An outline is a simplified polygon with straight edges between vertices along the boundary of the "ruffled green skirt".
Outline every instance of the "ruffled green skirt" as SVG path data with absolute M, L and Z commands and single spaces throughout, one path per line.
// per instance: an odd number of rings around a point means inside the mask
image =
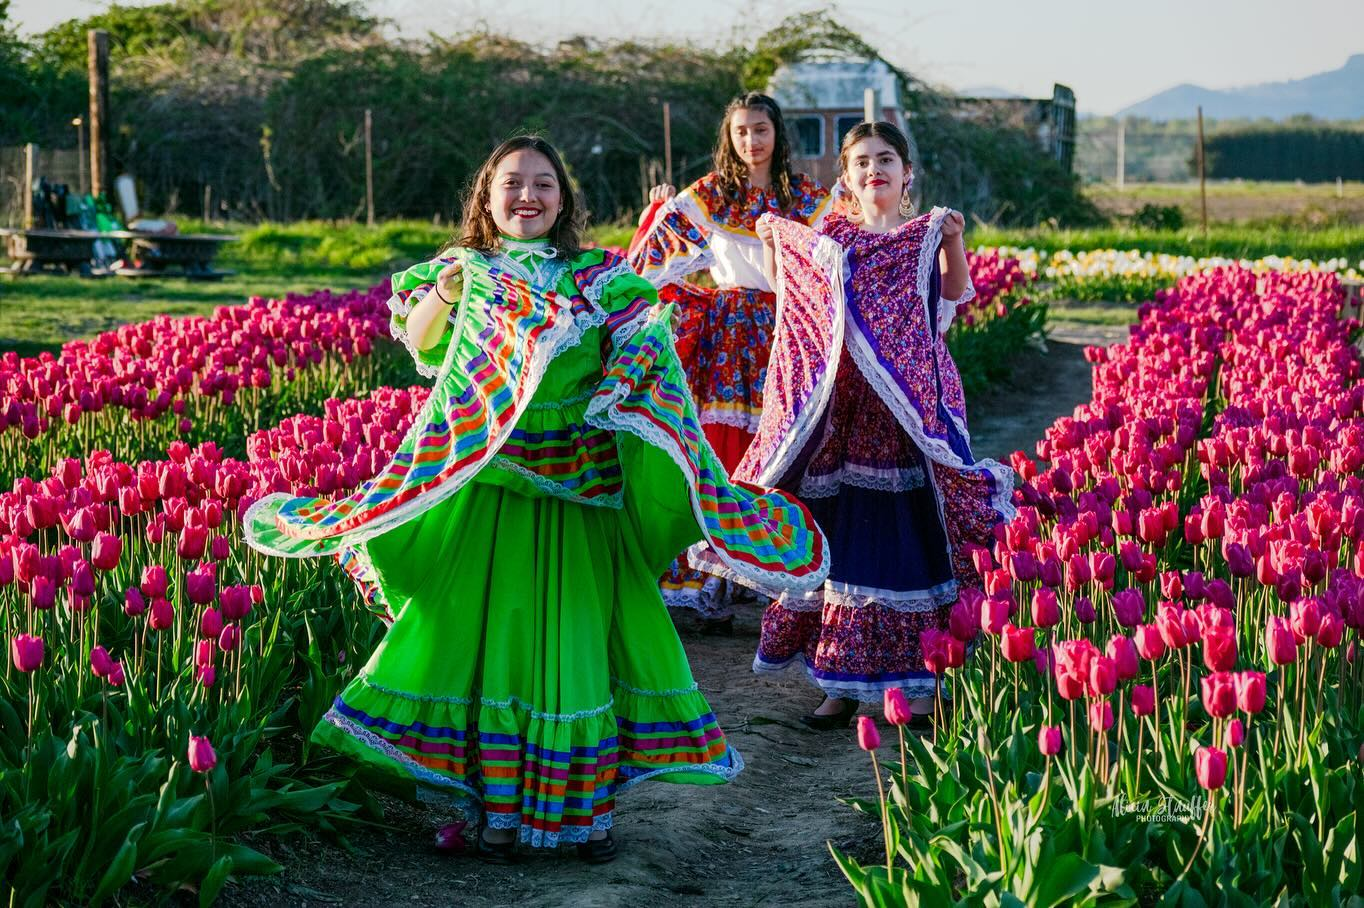
M 500 471 L 490 469 L 442 504 L 364 545 L 396 620 L 360 675 L 340 695 L 313 734 L 313 739 L 417 786 L 422 794 L 443 794 L 485 812 L 491 828 L 518 829 L 520 840 L 538 847 L 585 841 L 592 830 L 610 828 L 616 793 L 646 778 L 701 784 L 728 781 L 743 768 L 690 674 L 685 654 L 657 588 L 658 558 L 644 537 L 639 501 L 613 508 L 515 492 Z M 657 452 L 632 444 L 638 470 Z

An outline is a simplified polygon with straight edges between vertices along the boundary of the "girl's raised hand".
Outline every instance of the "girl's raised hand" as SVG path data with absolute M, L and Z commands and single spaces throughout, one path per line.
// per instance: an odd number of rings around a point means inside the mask
M 950 210 L 944 219 L 942 225 L 942 234 L 944 238 L 960 237 L 964 231 L 964 217 L 961 212 L 954 210 Z
M 775 242 L 771 224 L 764 218 L 760 218 L 755 225 L 755 234 L 766 246 L 773 247 Z
M 456 262 L 448 265 L 439 272 L 436 279 L 437 288 L 442 298 L 447 301 L 449 305 L 454 305 L 462 296 L 462 279 L 460 263 Z
M 676 191 L 675 187 L 669 184 L 661 184 L 652 187 L 649 193 L 649 199 L 650 203 L 669 200 L 676 195 Z

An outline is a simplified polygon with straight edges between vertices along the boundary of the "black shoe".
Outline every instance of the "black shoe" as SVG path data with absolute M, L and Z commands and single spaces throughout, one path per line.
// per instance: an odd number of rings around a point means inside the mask
M 823 731 L 833 730 L 848 727 L 851 723 L 858 710 L 859 704 L 857 700 L 846 700 L 838 712 L 832 714 L 824 715 L 813 713 L 801 717 L 800 721 L 812 730 Z
M 734 637 L 733 616 L 728 616 L 723 618 L 702 618 L 700 632 L 702 636 L 719 636 Z
M 483 834 L 486 826 L 481 826 L 475 838 L 474 852 L 476 857 L 485 864 L 502 865 L 509 865 L 517 862 L 517 856 L 515 852 L 515 839 L 507 842 L 497 843 L 488 841 Z
M 591 839 L 577 845 L 577 857 L 586 863 L 595 865 L 607 863 L 612 861 L 618 856 L 618 849 L 611 831 L 607 830 L 605 838 L 595 840 Z

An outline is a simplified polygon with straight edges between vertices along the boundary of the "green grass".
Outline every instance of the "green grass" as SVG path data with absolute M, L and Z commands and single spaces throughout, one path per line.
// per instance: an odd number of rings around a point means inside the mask
M 1217 225 L 1211 228 L 1206 239 L 1198 228 L 1175 231 L 1162 231 L 1127 228 L 1107 228 L 1080 230 L 1055 230 L 1047 228 L 1008 230 L 976 228 L 968 236 L 968 245 L 1031 247 L 1051 251 L 1069 249 L 1073 251 L 1110 248 L 1170 254 L 1254 259 L 1272 255 L 1291 256 L 1319 260 L 1345 256 L 1355 267 L 1364 256 L 1364 227 L 1332 227 L 1309 231 L 1300 227 L 1266 226 L 1260 227 Z
M 1126 302 L 1103 302 L 1081 303 L 1065 300 L 1048 300 L 1048 324 L 1074 323 L 1102 326 L 1120 326 L 1134 324 L 1137 319 L 1137 306 Z

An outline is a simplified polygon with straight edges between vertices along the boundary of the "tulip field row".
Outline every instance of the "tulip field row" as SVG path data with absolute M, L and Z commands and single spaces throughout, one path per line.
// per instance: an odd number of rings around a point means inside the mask
M 1137 302 L 1151 299 L 1157 290 L 1167 289 L 1180 279 L 1219 268 L 1236 266 L 1260 274 L 1272 272 L 1328 272 L 1346 279 L 1359 280 L 1364 273 L 1364 262 L 1340 257 L 1316 260 L 1274 255 L 1253 259 L 1175 255 L 1130 249 L 1042 250 L 1030 247 L 1001 246 L 976 250 L 981 253 L 991 252 L 1003 258 L 1015 260 L 1025 277 L 1049 283 L 1056 298 L 1084 301 L 1096 300 Z
M 1093 400 L 1053 422 L 1032 457 L 1016 452 L 1018 516 L 996 530 L 994 545 L 972 552 L 984 589 L 963 593 L 946 628 L 923 634 L 924 659 L 946 684 L 936 732 L 926 740 L 904 735 L 905 706 L 894 692 L 886 699 L 885 720 L 900 733 L 883 798 L 859 806 L 882 817 L 885 861 L 861 863 L 836 851 L 837 861 L 867 904 L 972 905 L 986 891 L 997 904 L 1345 905 L 1364 886 L 1356 838 L 1364 801 L 1360 633 L 1364 620 L 1364 383 L 1339 276 L 1324 270 L 1263 269 L 1229 265 L 1190 274 L 1143 306 L 1128 343 L 1085 351 L 1093 369 Z M 858 743 L 876 755 L 884 725 L 863 716 Z

